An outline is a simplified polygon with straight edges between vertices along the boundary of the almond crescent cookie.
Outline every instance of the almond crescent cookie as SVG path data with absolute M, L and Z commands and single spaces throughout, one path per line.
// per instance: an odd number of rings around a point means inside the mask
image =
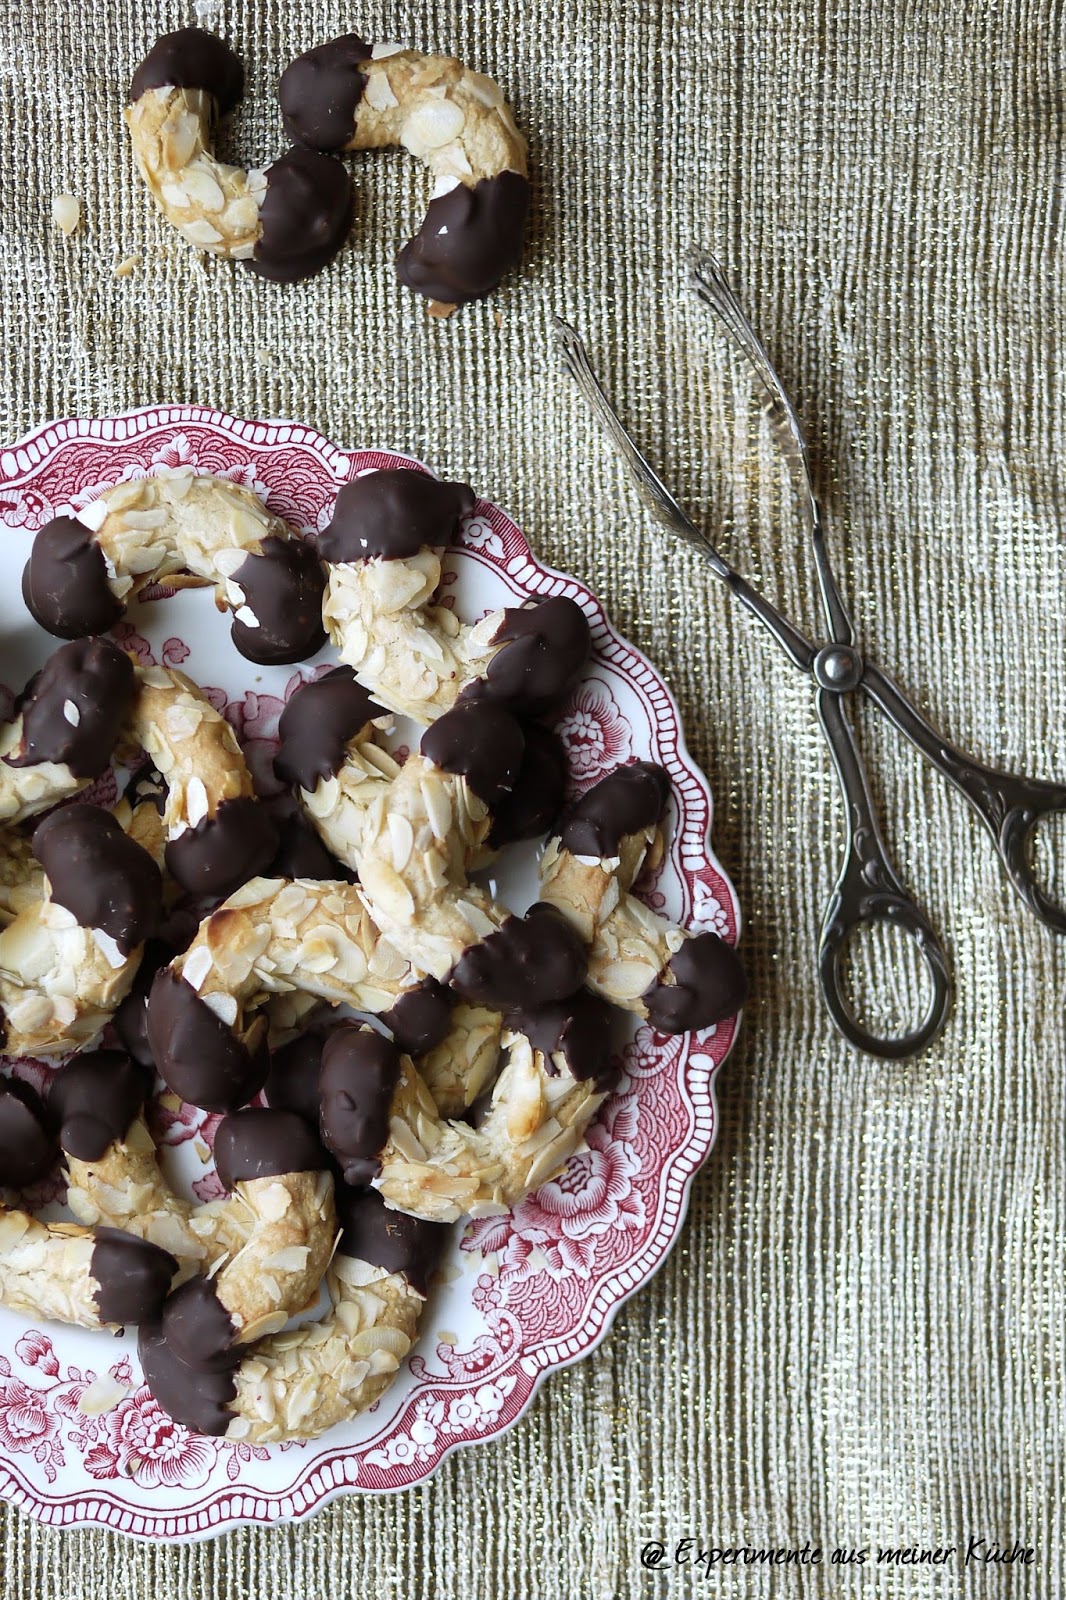
M 373 1184 L 389 1207 L 441 1223 L 502 1212 L 557 1174 L 582 1144 L 587 1125 L 617 1081 L 617 1067 L 611 1058 L 612 1008 L 583 991 L 562 1002 L 512 1014 L 503 1038 L 507 1061 L 495 1084 L 490 1108 L 477 1127 L 443 1119 L 411 1060 L 380 1034 L 354 1023 L 342 1024 L 325 1043 L 319 1082 L 321 1134 L 327 1147 L 338 1160 L 347 1184 Z
M 373 1191 L 346 1191 L 338 1200 L 341 1232 L 336 1255 L 325 1277 L 331 1308 L 323 1319 L 267 1338 L 244 1355 L 217 1341 L 211 1317 L 202 1315 L 200 1279 L 175 1292 L 165 1304 L 158 1324 L 140 1329 L 139 1352 L 145 1379 L 158 1402 L 178 1421 L 196 1431 L 257 1444 L 311 1438 L 366 1409 L 388 1388 L 414 1343 L 431 1276 L 439 1261 L 450 1230 L 387 1211 Z
M 23 578 L 23 596 L 34 619 L 48 632 L 68 640 L 104 632 L 123 616 L 126 604 L 145 586 L 185 573 L 214 586 L 217 606 L 232 612 L 231 638 L 242 655 L 259 664 L 286 664 L 314 655 L 324 642 L 321 613 L 324 578 L 315 552 L 250 490 L 228 480 L 184 467 L 115 485 L 79 511 L 76 517 L 59 516 L 44 524 L 36 535 Z
M 134 669 L 129 657 L 108 639 L 78 639 L 58 648 L 20 694 L 15 717 L 0 729 L 0 823 L 13 826 L 78 793 L 106 770 L 135 693 Z
M 430 205 L 418 233 L 400 250 L 396 272 L 402 284 L 449 308 L 489 294 L 520 258 L 531 192 L 527 172 L 527 146 L 496 82 L 450 57 L 428 54 L 396 44 L 367 44 L 350 33 L 316 48 L 292 61 L 281 77 L 279 96 L 289 133 L 318 151 L 349 151 L 400 146 L 426 163 L 435 181 Z
M 508 1007 L 526 1004 L 536 989 L 541 1004 L 563 998 L 579 988 L 584 978 L 584 954 L 563 920 L 547 912 L 532 924 L 499 906 L 483 888 L 468 881 L 467 864 L 486 842 L 492 823 L 490 807 L 511 791 L 521 767 L 525 739 L 515 717 L 490 701 L 475 701 L 454 706 L 425 732 L 419 753 L 411 755 L 390 783 L 376 786 L 362 816 L 360 840 L 350 857 L 359 874 L 364 900 L 381 934 L 408 960 L 415 971 L 452 984 L 463 999 L 476 1005 Z
M 561 595 L 497 611 L 473 624 L 462 623 L 450 609 L 433 603 L 441 579 L 441 551 L 458 540 L 461 523 L 474 509 L 474 494 L 466 484 L 442 482 L 412 468 L 368 472 L 340 489 L 330 523 L 319 538 L 319 551 L 329 568 L 322 620 L 342 659 L 381 705 L 426 724 L 470 695 L 495 700 L 516 713 L 534 715 L 557 704 L 584 665 L 590 646 L 589 624 L 577 603 Z
M 179 1263 L 163 1249 L 119 1230 L 37 1220 L 26 1211 L 0 1206 L 0 1303 L 35 1317 L 45 1317 L 82 1326 L 121 1332 L 124 1326 L 157 1316 Z M 55 1159 L 56 1143 L 43 1103 L 28 1084 L 15 1080 L 0 1084 L 0 1173 L 5 1191 L 26 1187 L 47 1173 Z
M 736 952 L 712 931 L 694 936 L 652 911 L 628 891 L 643 866 L 659 860 L 662 850 L 661 821 L 671 792 L 667 773 L 651 762 L 636 762 L 610 773 L 563 813 L 559 834 L 550 841 L 541 861 L 541 898 L 564 914 L 588 946 L 588 982 L 593 991 L 621 1007 L 647 1019 L 659 1032 L 670 1034 L 704 1028 L 735 1014 L 747 998 L 747 979 Z
M 126 729 L 127 737 L 142 748 L 165 781 L 166 791 L 162 822 L 166 839 L 164 858 L 168 871 L 182 888 L 195 896 L 216 897 L 227 894 L 264 869 L 272 859 L 278 844 L 277 830 L 255 793 L 245 759 L 230 725 L 192 680 L 171 668 L 153 667 L 137 669 L 138 692 Z
M 293 790 L 309 822 L 332 854 L 355 870 L 366 812 L 398 775 L 401 766 L 381 742 L 392 720 L 358 681 L 351 666 L 340 666 L 296 688 L 279 720 L 280 744 L 274 759 L 275 775 Z M 495 797 L 488 832 L 471 843 L 467 865 L 486 866 L 505 845 L 546 835 L 562 807 L 566 781 L 566 756 L 558 736 L 540 723 L 521 721 L 522 753 L 512 787 Z
M 387 717 L 345 666 L 298 688 L 280 719 L 275 771 L 294 790 L 321 839 L 338 858 L 362 873 L 364 890 L 374 917 L 415 966 L 444 977 L 480 932 L 500 927 L 507 916 L 466 883 L 466 867 L 485 864 L 503 844 L 543 834 L 561 805 L 566 760 L 556 737 L 534 723 L 523 726 L 491 702 L 462 704 L 443 716 L 426 734 L 420 754 L 401 767 L 377 742 Z M 500 1014 L 463 1003 L 454 1021 L 466 1023 L 468 1042 L 479 1029 L 483 1048 L 457 1051 L 451 1038 L 425 1054 L 400 1043 L 419 1059 L 419 1070 L 444 1116 L 457 1116 L 482 1093 L 499 1056 Z M 470 782 L 493 801 L 491 815 Z
M 300 686 L 288 701 L 278 723 L 279 743 L 273 766 L 278 779 L 291 786 L 312 826 L 329 851 L 347 865 L 354 868 L 366 810 L 400 772 L 400 765 L 378 741 L 393 720 L 355 678 L 351 666 L 341 666 Z
M 262 1008 L 271 996 L 301 994 L 382 1017 L 398 1037 L 421 1054 L 449 1038 L 453 1051 L 482 1059 L 487 1045 L 477 1000 L 469 1013 L 453 1013 L 451 999 L 438 985 L 426 983 L 376 926 L 357 887 L 346 883 L 255 878 L 204 919 L 189 948 L 154 979 L 148 1006 L 147 1037 L 161 1077 L 180 1098 L 210 1110 L 231 1110 L 253 1098 L 266 1083 L 269 1067 L 265 1044 L 268 1019 Z
M 382 1016 L 402 1053 L 411 1056 L 442 1117 L 460 1117 L 484 1092 L 499 1066 L 503 1020 L 498 1011 L 461 1002 L 452 1003 L 450 1026 L 444 1038 L 440 1038 L 440 1011 L 442 999 L 433 980 L 406 994 L 398 1009 Z M 317 1129 L 320 1115 L 319 1085 L 322 1051 L 334 1025 L 314 1026 L 272 1048 L 269 1074 L 264 1091 L 268 1104 L 296 1111 Z
M 185 28 L 161 37 L 134 74 L 125 115 L 138 168 L 161 212 L 190 245 L 240 262 L 261 276 L 283 282 L 299 281 L 323 269 L 339 251 L 351 224 L 352 204 L 350 180 L 342 162 L 309 149 L 291 149 L 265 169 L 247 170 L 219 162 L 213 152 L 214 126 L 243 96 L 244 74 L 240 60 L 221 39 L 197 28 Z
M 165 1179 L 140 1111 L 151 1077 L 122 1052 L 104 1051 L 77 1057 L 60 1068 L 50 1089 L 49 1108 L 68 1170 L 68 1205 L 80 1222 L 113 1226 L 168 1250 L 181 1266 L 182 1275 L 211 1268 L 212 1294 L 233 1325 L 233 1340 L 245 1343 L 277 1328 L 314 1298 L 332 1252 L 335 1233 L 333 1184 L 322 1148 L 304 1122 L 290 1111 L 257 1109 L 224 1119 L 216 1131 L 215 1156 L 219 1173 L 231 1193 L 227 1199 L 196 1205 L 175 1194 Z
M 467 877 L 467 862 L 483 843 L 491 825 L 491 804 L 511 788 L 519 771 L 523 746 L 521 728 L 509 713 L 487 702 L 456 706 L 428 729 L 418 753 L 412 753 L 393 779 L 376 791 L 362 815 L 360 837 L 352 853 L 369 909 L 382 933 L 402 952 L 417 970 L 446 981 L 471 946 L 498 931 L 509 913 Z
M 53 812 L 36 826 L 32 850 L 44 871 L 37 896 L 0 931 L 0 1000 L 6 1024 L 6 1049 L 11 1055 L 52 1056 L 91 1042 L 131 988 L 145 940 L 156 929 L 161 903 L 161 873 L 146 849 L 127 836 L 113 816 L 104 809 L 75 802 Z

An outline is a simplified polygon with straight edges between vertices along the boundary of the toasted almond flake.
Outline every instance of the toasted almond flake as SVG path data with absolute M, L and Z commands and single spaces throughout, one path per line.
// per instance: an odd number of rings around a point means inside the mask
M 109 1372 L 100 1376 L 83 1391 L 77 1402 L 77 1408 L 80 1413 L 88 1417 L 101 1416 L 114 1408 L 130 1391 L 130 1386 L 121 1384 Z
M 76 512 L 76 520 L 91 531 L 97 533 L 111 512 L 107 500 L 100 498 L 83 507 Z
M 390 1142 L 404 1159 L 411 1162 L 424 1162 L 428 1153 L 405 1122 L 395 1117 L 390 1120 Z
M 196 992 L 200 990 L 213 964 L 211 951 L 203 944 L 197 946 L 190 952 L 183 965 L 181 975 L 184 979 Z
M 225 205 L 225 195 L 205 164 L 196 164 L 188 167 L 182 175 L 181 181 L 185 194 L 203 209 L 212 213 L 222 211 Z
M 432 301 L 428 303 L 426 315 L 435 319 L 445 319 L 451 316 L 457 308 L 457 304 L 436 301 Z
M 411 112 L 400 131 L 400 143 L 414 155 L 426 155 L 459 138 L 466 120 L 466 112 L 451 99 L 424 99 Z
M 235 996 L 220 992 L 212 992 L 202 997 L 204 1003 L 226 1026 L 231 1026 L 236 1022 L 238 1014 L 238 1003 Z
M 597 975 L 599 983 L 607 995 L 623 1000 L 638 999 L 655 981 L 658 974 L 655 968 L 646 963 L 621 960 L 610 963 L 601 969 Z
M 126 960 L 114 938 L 101 929 L 95 928 L 91 930 L 93 940 L 112 969 L 117 970 L 125 965 Z
M 207 817 L 209 808 L 207 790 L 202 780 L 196 775 L 188 780 L 185 790 L 185 808 L 189 826 L 194 828 Z
M 398 54 L 404 53 L 407 47 L 403 44 L 392 42 L 380 42 L 372 44 L 371 59 L 375 61 L 383 60 Z
M 310 1246 L 291 1245 L 282 1248 L 261 1260 L 260 1265 L 264 1270 L 288 1273 L 297 1273 L 305 1271 L 310 1253 Z
M 378 914 L 394 918 L 405 923 L 410 923 L 414 916 L 414 902 L 409 889 L 393 868 L 386 862 L 371 858 L 362 862 L 361 875 L 364 888 Z
M 130 276 L 140 264 L 141 258 L 137 255 L 132 255 L 124 258 L 114 267 L 113 274 L 114 278 L 125 278 Z
M 54 224 L 64 236 L 71 237 L 78 228 L 81 220 L 82 206 L 80 199 L 69 193 L 63 193 L 53 197 L 51 207 L 52 220 Z
M 257 629 L 261 626 L 258 617 L 247 604 L 242 604 L 235 610 L 234 615 L 237 621 L 252 629 Z
M 423 804 L 435 838 L 442 842 L 447 841 L 452 823 L 452 807 L 451 800 L 447 787 L 438 777 L 428 775 L 420 781 L 420 790 Z
M 81 719 L 81 713 L 76 703 L 70 699 L 66 699 L 63 704 L 63 715 L 65 720 L 74 727 L 79 726 Z
M 478 905 L 466 900 L 457 900 L 455 909 L 479 939 L 486 938 L 497 930 L 497 926 Z
M 398 872 L 402 873 L 410 858 L 414 845 L 414 833 L 410 821 L 404 816 L 398 813 L 390 813 L 387 820 L 392 856 L 393 865 Z
M 203 248 L 208 248 L 222 243 L 222 237 L 218 230 L 204 219 L 197 219 L 192 222 L 180 225 L 180 230 L 186 239 L 194 245 Z
M 291 1208 L 291 1197 L 285 1185 L 278 1182 L 273 1182 L 259 1190 L 258 1208 L 262 1217 L 268 1221 L 280 1221 Z
M 399 104 L 386 73 L 368 73 L 364 91 L 364 97 L 368 105 L 379 111 L 387 110 Z

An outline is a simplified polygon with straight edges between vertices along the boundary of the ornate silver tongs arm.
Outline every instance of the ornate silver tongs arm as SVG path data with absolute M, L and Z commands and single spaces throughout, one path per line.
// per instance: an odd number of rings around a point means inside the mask
M 701 302 L 714 314 L 748 364 L 762 390 L 765 402 L 764 411 L 779 448 L 792 473 L 812 542 L 821 597 L 832 639 L 839 644 L 852 644 L 854 636 L 852 620 L 841 595 L 829 561 L 821 509 L 814 489 L 808 444 L 799 417 L 776 372 L 766 348 L 746 316 L 716 257 L 710 253 L 693 251 L 688 258 L 689 285 Z
M 637 491 L 656 520 L 699 550 L 714 573 L 777 640 L 795 666 L 809 672 L 816 647 L 727 563 L 704 532 L 686 515 L 622 422 L 592 370 L 584 344 L 572 326 L 556 315 L 552 317 L 553 329 L 564 363 L 610 440 L 624 460 Z
M 923 716 L 882 669 L 867 662 L 862 684 L 864 691 L 913 745 L 960 791 L 985 826 L 1014 889 L 1033 915 L 1053 932 L 1066 933 L 1066 908 L 1054 900 L 1036 879 L 1031 860 L 1033 837 L 1040 822 L 1066 812 L 1066 784 L 1004 772 L 977 761 L 946 740 Z

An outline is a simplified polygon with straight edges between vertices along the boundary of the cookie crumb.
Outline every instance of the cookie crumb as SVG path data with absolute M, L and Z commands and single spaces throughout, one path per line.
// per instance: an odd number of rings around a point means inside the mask
M 117 278 L 124 278 L 130 276 L 140 263 L 141 258 L 136 255 L 132 255 L 125 258 L 113 269 L 113 276 Z
M 504 321 L 502 313 L 496 310 L 493 314 L 496 327 L 498 328 L 502 328 Z
M 255 350 L 255 359 L 258 365 L 265 367 L 273 366 L 274 358 L 273 353 L 269 348 L 261 347 Z
M 456 304 L 442 302 L 434 300 L 429 303 L 427 310 L 428 316 L 441 319 L 449 317 L 457 308 Z
M 81 220 L 82 210 L 81 201 L 73 195 L 65 193 L 53 196 L 51 210 L 53 224 L 68 238 L 78 229 Z

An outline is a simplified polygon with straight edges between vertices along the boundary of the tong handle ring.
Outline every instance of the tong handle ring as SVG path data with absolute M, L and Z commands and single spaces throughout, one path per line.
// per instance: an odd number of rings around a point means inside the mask
M 862 758 L 844 708 L 845 692 L 820 686 L 815 704 L 839 777 L 846 814 L 846 850 L 843 865 L 831 895 L 823 922 L 818 957 L 820 985 L 834 1023 L 843 1036 L 864 1052 L 883 1059 L 900 1060 L 918 1053 L 937 1037 L 950 1014 L 954 993 L 948 955 L 928 920 L 898 879 L 883 839 Z M 912 939 L 925 964 L 932 990 L 925 1018 L 913 1032 L 893 1038 L 881 1038 L 861 1025 L 844 996 L 843 955 L 849 940 L 860 927 L 878 924 L 894 926 Z M 814 678 L 839 676 L 830 671 L 829 652 L 820 653 L 827 658 Z M 836 654 L 846 655 L 842 647 L 833 647 Z
M 930 924 L 913 901 L 893 882 L 873 887 L 860 873 L 851 872 L 851 857 L 830 901 L 823 924 L 818 956 L 819 979 L 826 1004 L 838 1032 L 864 1053 L 887 1060 L 901 1060 L 919 1054 L 941 1033 L 953 1005 L 953 982 L 947 955 Z M 861 1025 L 844 995 L 843 976 L 844 955 L 849 940 L 861 927 L 882 923 L 899 929 L 912 939 L 924 962 L 932 990 L 922 1022 L 909 1033 L 884 1039 Z

